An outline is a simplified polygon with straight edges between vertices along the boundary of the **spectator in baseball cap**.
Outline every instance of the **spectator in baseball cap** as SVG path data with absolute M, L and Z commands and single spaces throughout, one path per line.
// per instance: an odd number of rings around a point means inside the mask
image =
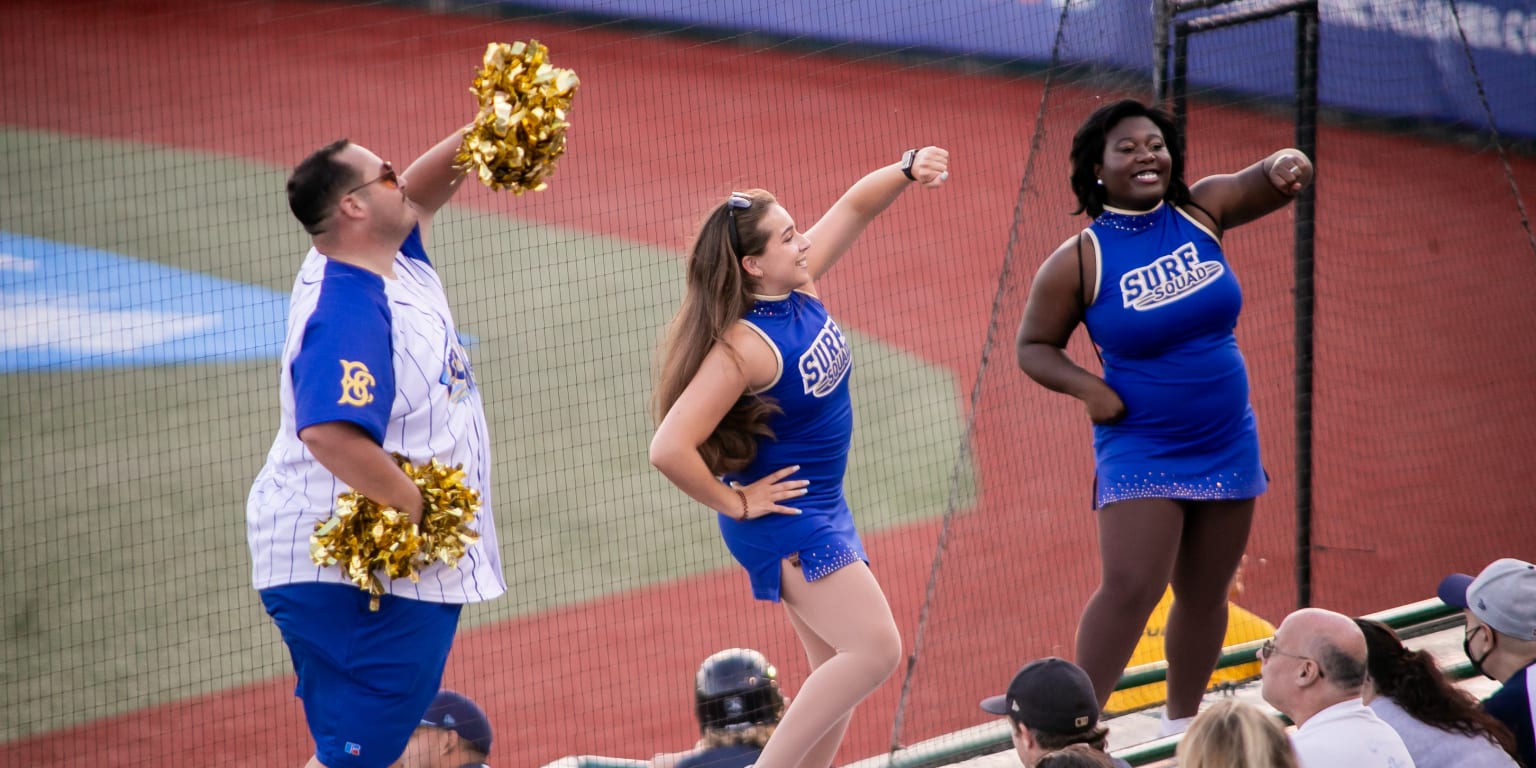
M 1515 737 L 1520 759 L 1527 767 L 1536 765 L 1536 710 L 1531 692 L 1536 690 L 1536 564 L 1505 557 L 1490 564 L 1475 578 L 1465 574 L 1452 574 L 1442 581 L 1437 592 L 1442 601 L 1463 611 L 1467 620 L 1463 647 L 1474 668 L 1485 676 L 1503 683 L 1502 687 L 1483 702 L 1483 709 L 1510 728 Z
M 777 670 L 761 652 L 745 648 L 730 648 L 714 653 L 703 661 L 695 676 L 695 710 L 701 736 L 694 747 L 679 752 L 659 753 L 652 757 L 649 768 L 752 768 L 774 733 L 788 706 L 788 699 L 779 688 Z
M 1045 755 L 1075 744 L 1084 744 L 1103 753 L 1107 745 L 1108 728 L 1099 724 L 1100 712 L 1096 694 L 1087 673 L 1071 662 L 1055 657 L 1048 657 L 1028 663 L 1017 672 L 1004 694 L 987 698 L 979 704 L 985 712 L 1009 717 L 1013 743 L 1024 768 L 1035 768 Z M 1123 760 L 1110 759 L 1116 768 L 1130 768 Z
M 405 751 L 395 768 L 461 768 L 482 767 L 490 751 L 492 743 L 492 731 L 487 717 L 482 709 L 466 696 L 450 690 L 441 690 L 436 695 L 409 741 Z

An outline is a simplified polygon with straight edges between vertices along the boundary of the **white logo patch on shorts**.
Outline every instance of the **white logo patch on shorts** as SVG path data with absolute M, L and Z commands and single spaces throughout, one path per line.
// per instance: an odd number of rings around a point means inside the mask
M 805 393 L 820 398 L 831 394 L 845 377 L 851 366 L 851 355 L 844 337 L 835 322 L 829 317 L 809 348 L 801 357 L 798 364 Z
M 1213 282 L 1226 271 L 1222 262 L 1202 262 L 1192 241 L 1183 245 L 1170 254 L 1159 257 L 1147 266 L 1126 272 L 1119 281 L 1124 307 L 1144 311 L 1157 308 L 1188 296 Z

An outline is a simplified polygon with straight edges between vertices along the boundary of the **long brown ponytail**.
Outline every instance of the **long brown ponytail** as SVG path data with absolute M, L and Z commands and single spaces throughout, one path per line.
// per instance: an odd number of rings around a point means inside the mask
M 685 295 L 658 351 L 656 380 L 652 397 L 652 417 L 659 424 L 698 372 L 707 354 L 717 345 L 723 345 L 739 363 L 740 357 L 724 338 L 727 330 L 750 310 L 755 300 L 741 265 L 741 258 L 762 252 L 769 237 L 759 227 L 762 217 L 776 201 L 766 190 L 752 190 L 733 194 L 751 200 L 748 208 L 733 207 L 728 199 L 709 213 L 693 243 L 686 264 Z M 781 411 L 773 399 L 744 393 L 699 450 L 707 466 L 717 475 L 741 470 L 755 458 L 758 437 L 774 437 L 766 419 Z M 738 236 L 742 253 L 736 253 L 732 243 L 732 226 Z
M 1413 718 L 1441 730 L 1470 736 L 1487 738 L 1518 760 L 1514 737 L 1505 725 L 1487 713 L 1470 693 L 1456 686 L 1443 674 L 1434 658 L 1425 651 L 1412 651 L 1404 646 L 1396 633 L 1384 623 L 1368 619 L 1355 619 L 1367 642 L 1367 666 L 1372 682 L 1379 694 L 1389 697 Z

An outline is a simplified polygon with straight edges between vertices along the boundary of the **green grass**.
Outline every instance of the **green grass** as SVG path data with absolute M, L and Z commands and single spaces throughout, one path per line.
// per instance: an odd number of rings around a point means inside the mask
M 1 375 L 6 534 L 0 537 L 0 687 L 0 741 L 285 673 L 287 656 L 250 586 L 244 527 L 245 496 L 276 428 L 276 365 L 272 361 Z M 731 564 L 709 514 L 668 485 L 645 461 L 650 428 L 645 412 L 653 347 L 680 294 L 678 255 L 654 247 L 451 208 L 438 217 L 431 251 L 443 272 L 460 326 L 479 340 L 470 352 L 486 398 L 496 460 L 495 508 L 509 595 L 465 612 L 468 627 Z M 0 196 L 0 230 L 78 244 L 287 292 L 308 241 L 285 210 L 282 170 L 209 155 L 0 128 L 0 174 L 13 192 Z M 941 515 L 963 426 L 954 380 L 948 373 L 853 331 L 857 426 L 847 489 L 864 531 Z M 96 178 L 61 169 L 55 159 L 67 155 L 69 169 L 98 168 Z M 965 474 L 960 497 L 970 499 L 975 479 Z

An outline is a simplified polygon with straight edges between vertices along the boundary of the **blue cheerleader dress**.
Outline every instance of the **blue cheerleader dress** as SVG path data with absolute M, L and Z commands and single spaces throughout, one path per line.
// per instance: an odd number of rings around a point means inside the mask
M 785 467 L 798 465 L 801 469 L 787 479 L 809 480 L 808 493 L 784 504 L 802 510 L 800 515 L 770 514 L 743 522 L 727 515 L 718 515 L 720 530 L 728 549 L 749 575 L 755 599 L 779 601 L 781 562 L 787 559 L 803 568 L 806 580 L 812 581 L 867 558 L 842 491 L 854 419 L 848 387 L 853 363 L 846 339 L 819 299 L 798 291 L 779 297 L 759 297 L 743 321 L 767 341 L 779 358 L 779 377 L 759 394 L 775 399 L 783 411 L 768 421 L 775 438 L 759 438 L 757 455 L 749 467 L 721 478 L 728 483 L 749 484 Z
M 1147 213 L 1106 209 L 1085 232 L 1097 245 L 1098 273 L 1087 279 L 1095 288 L 1083 319 L 1103 358 L 1105 380 L 1126 404 L 1125 418 L 1114 425 L 1094 425 L 1096 508 L 1120 501 L 1143 498 L 1213 500 L 1254 498 L 1266 490 L 1246 365 L 1233 334 L 1242 305 L 1242 292 L 1215 236 L 1185 212 L 1166 203 Z

